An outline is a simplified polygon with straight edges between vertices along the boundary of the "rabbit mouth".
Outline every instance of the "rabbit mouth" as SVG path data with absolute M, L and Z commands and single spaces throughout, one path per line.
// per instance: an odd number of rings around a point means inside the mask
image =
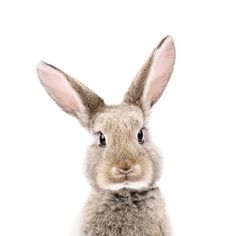
M 149 183 L 141 179 L 139 175 L 138 175 L 132 171 L 128 172 L 130 173 L 120 173 L 114 181 L 111 182 L 114 182 L 110 184 L 108 188 L 111 190 L 117 190 L 125 188 L 134 189 L 140 189 L 148 187 Z
M 123 182 L 128 181 L 128 182 L 137 180 L 138 175 L 142 174 L 141 173 L 141 167 L 138 165 L 134 165 L 134 166 L 123 168 L 113 167 L 111 170 L 111 174 L 114 179 L 118 180 L 118 182 Z
M 99 166 L 98 172 L 97 179 L 98 186 L 102 189 L 118 190 L 123 188 L 134 189 L 140 189 L 147 188 L 152 182 L 153 177 L 152 170 L 149 165 L 140 165 L 144 163 L 138 163 L 136 162 L 135 164 L 131 163 L 130 165 L 119 165 L 115 163 L 108 169 L 107 166 Z M 104 169 L 100 168 L 103 167 Z
M 124 179 L 125 177 L 125 181 L 126 183 L 129 179 L 129 178 L 128 174 L 125 174 Z
M 110 181 L 112 184 L 118 184 L 129 185 L 133 183 L 135 183 L 141 181 L 141 180 L 140 176 L 134 175 L 136 174 L 123 174 L 125 175 L 116 176 L 116 178 L 113 177 Z
M 127 174 L 123 174 L 125 175 L 121 176 L 117 182 L 123 184 L 128 184 L 136 181 L 132 178 L 133 177 Z

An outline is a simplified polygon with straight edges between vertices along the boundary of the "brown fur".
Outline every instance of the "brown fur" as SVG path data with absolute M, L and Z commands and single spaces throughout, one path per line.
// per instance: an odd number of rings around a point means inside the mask
M 130 87 L 124 97 L 124 101 L 128 103 L 134 104 L 143 108 L 141 100 L 143 94 L 144 88 L 146 84 L 146 81 L 148 77 L 152 63 L 153 57 L 153 52 L 145 64 L 144 64 L 142 68 L 138 73 L 131 84 Z
M 100 235 L 109 236 L 169 236 L 170 232 L 168 222 L 162 197 L 159 189 L 155 187 L 150 187 L 147 189 L 140 192 L 125 189 L 115 192 L 109 191 L 102 191 L 91 194 L 90 198 L 87 203 L 84 209 L 84 216 L 82 224 L 82 232 L 80 236 L 102 236 Z
M 161 174 L 161 159 L 154 145 L 150 140 L 147 122 L 151 107 L 158 99 L 162 93 L 168 81 L 173 69 L 174 59 L 174 43 L 170 37 L 165 37 L 154 50 L 149 58 L 135 78 L 124 98 L 124 102 L 119 105 L 106 106 L 103 100 L 92 91 L 80 82 L 74 79 L 55 67 L 48 64 L 42 65 L 38 70 L 42 69 L 44 73 L 39 73 L 40 80 L 47 85 L 46 89 L 50 96 L 60 105 L 56 98 L 63 99 L 63 93 L 67 96 L 66 101 L 63 105 L 63 109 L 72 111 L 85 127 L 94 135 L 95 141 L 88 149 L 86 160 L 86 175 L 92 187 L 93 191 L 85 206 L 83 213 L 83 218 L 79 235 L 82 236 L 170 236 L 170 229 L 165 211 L 165 205 L 159 189 L 155 185 Z M 159 58 L 164 58 L 163 67 L 168 72 L 161 74 L 161 80 L 157 81 L 158 77 L 150 78 L 150 71 L 154 60 L 158 61 L 156 53 L 161 47 L 165 53 Z M 57 80 L 55 80 L 55 73 L 47 73 L 52 68 L 60 73 L 63 83 L 67 80 L 69 84 L 66 81 L 65 92 L 59 85 L 57 88 Z M 105 138 L 106 142 L 103 146 L 99 145 L 99 137 L 102 133 Z M 137 137 L 141 129 L 143 133 L 143 139 L 141 143 Z M 48 82 L 48 75 L 54 76 L 52 84 Z M 155 85 L 151 88 L 150 81 Z M 146 97 L 149 98 L 147 107 Z M 74 90 L 78 95 L 74 95 Z
M 114 167 L 121 168 L 125 161 L 129 161 L 131 166 L 137 164 L 142 166 L 142 172 L 133 175 L 132 178 L 138 180 L 146 178 L 151 185 L 159 177 L 160 171 L 160 161 L 154 146 L 152 146 L 149 137 L 147 127 L 144 131 L 145 139 L 144 145 L 140 145 L 137 141 L 137 133 L 145 124 L 145 118 L 141 109 L 133 105 L 123 103 L 122 105 L 116 106 L 109 106 L 105 107 L 98 113 L 94 116 L 90 129 L 92 133 L 96 133 L 100 131 L 106 135 L 108 139 L 106 148 L 100 148 L 97 144 L 93 144 L 88 150 L 87 158 L 86 159 L 87 163 L 86 174 L 92 185 L 96 189 L 101 189 L 101 184 L 103 189 L 103 187 L 108 184 L 114 182 L 114 176 L 111 175 L 111 168 Z
M 130 86 L 124 97 L 124 101 L 128 103 L 134 104 L 138 106 L 142 107 L 142 109 L 145 109 L 145 107 L 143 103 L 142 102 L 142 97 L 149 73 L 150 73 L 151 65 L 152 67 L 153 58 L 155 51 L 159 49 L 164 42 L 168 37 L 167 35 L 166 37 L 162 39 L 156 48 L 155 48 L 146 62 L 136 76 Z M 151 106 L 153 105 L 152 103 Z
M 60 69 L 51 64 L 45 63 L 47 65 L 53 68 L 63 74 L 70 84 L 74 89 L 76 91 L 88 113 L 90 119 L 91 117 L 97 112 L 98 108 L 104 106 L 105 104 L 103 99 L 101 98 L 90 89 L 82 83 L 79 81 L 73 78 Z

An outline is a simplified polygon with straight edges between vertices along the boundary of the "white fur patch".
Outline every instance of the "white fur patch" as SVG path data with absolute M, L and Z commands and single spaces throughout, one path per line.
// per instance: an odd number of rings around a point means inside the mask
M 127 182 L 129 181 L 117 184 L 112 184 L 106 187 L 108 188 L 105 189 L 108 189 L 112 191 L 116 191 L 121 189 L 126 188 L 138 190 L 145 188 L 149 187 L 148 186 L 148 183 L 143 181 L 137 182 Z

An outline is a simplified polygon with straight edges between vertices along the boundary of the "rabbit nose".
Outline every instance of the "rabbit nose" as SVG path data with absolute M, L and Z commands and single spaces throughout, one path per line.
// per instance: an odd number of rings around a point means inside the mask
M 127 168 L 124 168 L 120 169 L 122 168 L 117 168 L 117 171 L 123 174 L 128 174 L 132 172 L 133 170 L 133 168 L 131 168 L 125 167 Z

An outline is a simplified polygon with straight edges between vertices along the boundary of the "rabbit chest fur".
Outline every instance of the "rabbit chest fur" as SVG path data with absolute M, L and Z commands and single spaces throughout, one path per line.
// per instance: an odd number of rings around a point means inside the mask
M 82 236 L 165 236 L 169 235 L 168 228 L 168 224 L 165 213 L 164 201 L 163 200 L 159 189 L 155 187 L 139 192 L 126 189 L 120 190 L 115 192 L 107 191 L 92 194 L 84 210 L 84 220 L 82 224 Z

